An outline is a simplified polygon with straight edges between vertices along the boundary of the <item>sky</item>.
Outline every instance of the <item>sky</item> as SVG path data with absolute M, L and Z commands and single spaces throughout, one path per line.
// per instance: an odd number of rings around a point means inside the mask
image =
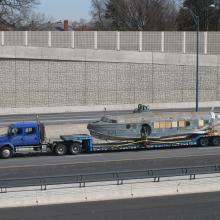
M 37 11 L 43 13 L 48 17 L 52 17 L 56 20 L 55 21 L 67 19 L 73 21 L 79 21 L 81 17 L 87 20 L 91 19 L 90 18 L 91 2 L 91 0 L 40 0 L 41 4 L 36 8 Z

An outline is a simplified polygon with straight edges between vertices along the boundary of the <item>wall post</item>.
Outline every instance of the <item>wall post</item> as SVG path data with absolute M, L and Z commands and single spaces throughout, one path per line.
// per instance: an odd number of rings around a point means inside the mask
M 4 46 L 5 45 L 4 36 L 4 31 L 2 31 L 1 34 L 1 46 Z
M 141 30 L 139 33 L 139 51 L 142 52 L 143 50 L 143 33 Z
M 161 32 L 161 52 L 164 52 L 164 32 Z
M 75 32 L 73 31 L 71 31 L 71 48 L 74 49 L 75 47 Z
M 204 32 L 204 54 L 207 54 L 208 52 L 208 32 Z
M 51 31 L 48 31 L 48 47 L 51 47 L 52 46 L 51 35 Z
M 183 37 L 182 50 L 185 55 L 186 51 L 186 33 L 184 30 L 183 35 Z
M 121 32 L 117 31 L 117 50 L 120 51 L 120 33 Z
M 97 31 L 94 31 L 94 49 L 98 49 L 98 35 Z
M 25 46 L 28 46 L 28 31 L 25 31 L 25 43 L 24 41 Z

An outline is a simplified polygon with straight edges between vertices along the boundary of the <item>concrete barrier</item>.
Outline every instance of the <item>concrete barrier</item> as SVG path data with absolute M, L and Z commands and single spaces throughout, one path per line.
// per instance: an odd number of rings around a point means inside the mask
M 128 181 L 123 185 L 116 185 L 115 182 L 110 184 L 110 182 L 106 183 L 95 183 L 89 184 L 84 188 L 79 188 L 78 185 L 70 185 L 48 186 L 46 190 L 42 190 L 38 187 L 30 188 L 14 188 L 10 189 L 5 193 L 0 193 L 0 208 L 15 207 L 46 205 L 68 203 L 74 203 L 96 201 L 111 200 L 135 198 L 147 197 L 162 196 L 185 194 L 200 193 L 220 191 L 220 176 L 212 175 L 200 175 L 194 180 L 189 180 L 189 177 L 182 177 L 181 179 L 176 177 L 168 178 L 162 178 L 163 181 L 159 182 L 153 182 L 152 180 Z

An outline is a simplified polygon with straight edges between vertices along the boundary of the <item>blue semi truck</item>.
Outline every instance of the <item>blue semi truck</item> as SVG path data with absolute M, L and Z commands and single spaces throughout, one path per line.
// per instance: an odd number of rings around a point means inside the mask
M 215 132 L 211 132 L 210 134 L 199 134 L 191 136 L 189 139 L 185 139 L 176 141 L 169 141 L 163 142 L 159 141 L 151 142 L 147 141 L 147 139 L 143 140 L 135 140 L 128 142 L 111 143 L 95 144 L 91 135 L 84 134 L 74 135 L 61 135 L 59 139 L 51 140 L 46 141 L 45 134 L 45 128 L 44 124 L 37 121 L 32 122 L 24 122 L 12 124 L 8 127 L 8 133 L 0 136 L 0 158 L 6 159 L 12 157 L 14 154 L 27 151 L 28 152 L 51 152 L 56 155 L 60 156 L 68 154 L 75 155 L 82 153 L 110 151 L 135 150 L 154 148 L 176 147 L 185 146 L 195 146 L 197 145 L 204 146 L 202 147 L 211 145 L 218 146 L 220 145 L 220 134 Z

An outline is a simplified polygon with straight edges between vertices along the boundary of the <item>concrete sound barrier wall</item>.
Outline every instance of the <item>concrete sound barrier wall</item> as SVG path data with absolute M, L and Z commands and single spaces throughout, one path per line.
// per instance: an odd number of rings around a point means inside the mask
M 82 50 L 43 48 L 5 47 L 1 50 L 0 57 L 0 108 L 23 108 L 46 107 L 80 106 L 103 105 L 116 105 L 146 103 L 174 103 L 195 102 L 195 55 L 189 54 L 145 52 L 126 51 Z M 199 80 L 199 97 L 201 102 L 220 101 L 220 86 L 219 82 L 220 78 L 219 64 L 220 58 L 218 55 L 200 55 Z

